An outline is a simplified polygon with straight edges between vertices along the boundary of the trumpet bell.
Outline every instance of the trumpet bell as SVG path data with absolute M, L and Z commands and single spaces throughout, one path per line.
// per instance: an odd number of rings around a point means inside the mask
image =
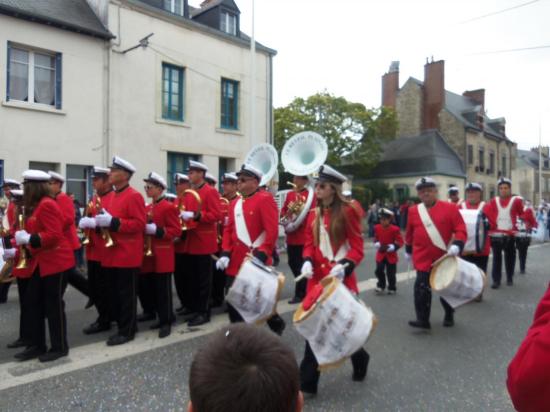
M 276 148 L 269 144 L 265 143 L 253 147 L 248 153 L 245 159 L 245 163 L 250 164 L 263 172 L 263 176 L 260 182 L 260 186 L 265 186 L 271 181 L 277 172 L 278 160 L 278 156 Z
M 305 131 L 292 136 L 285 144 L 281 153 L 281 161 L 286 171 L 296 176 L 306 176 L 315 173 L 324 163 L 328 155 L 328 147 L 325 138 L 319 134 L 311 131 Z

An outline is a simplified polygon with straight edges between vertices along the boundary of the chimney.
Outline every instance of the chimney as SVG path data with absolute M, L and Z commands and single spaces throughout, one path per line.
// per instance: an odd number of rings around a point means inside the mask
M 439 129 L 439 120 L 438 115 L 444 106 L 445 102 L 444 73 L 444 61 L 442 60 L 433 62 L 433 57 L 431 62 L 427 62 L 425 66 L 424 85 L 424 99 L 423 122 L 423 130 L 432 129 Z
M 476 89 L 478 90 L 464 91 L 463 96 L 467 97 L 473 100 L 476 104 L 481 105 L 482 109 L 484 110 L 485 89 Z
M 396 101 L 397 93 L 399 89 L 399 61 L 392 61 L 388 73 L 385 73 L 382 77 L 382 107 L 390 107 L 394 109 L 396 108 Z

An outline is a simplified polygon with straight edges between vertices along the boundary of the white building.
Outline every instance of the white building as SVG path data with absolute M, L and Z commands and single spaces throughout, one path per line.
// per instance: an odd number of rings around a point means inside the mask
M 115 153 L 135 164 L 138 170 L 134 184 L 140 188 L 139 180 L 152 170 L 166 174 L 170 182 L 172 173 L 185 170 L 189 159 L 199 159 L 208 165 L 214 175 L 236 169 L 252 145 L 272 141 L 272 59 L 276 52 L 256 43 L 255 65 L 255 132 L 250 131 L 251 54 L 249 38 L 240 32 L 239 10 L 232 0 L 205 1 L 200 9 L 189 7 L 186 0 L 42 0 L 38 2 L 0 0 L 0 143 L 0 164 L 6 177 L 18 177 L 24 169 L 31 167 L 57 170 L 69 178 L 67 190 L 74 192 L 82 200 L 90 193 L 89 166 L 107 164 Z

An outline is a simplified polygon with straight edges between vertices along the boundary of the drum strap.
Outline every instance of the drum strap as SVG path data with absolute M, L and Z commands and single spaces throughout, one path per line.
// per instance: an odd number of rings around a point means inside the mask
M 432 220 L 425 205 L 421 202 L 418 206 L 419 215 L 425 229 L 433 245 L 441 249 L 446 252 L 447 248 L 445 243 L 442 238 L 441 235 Z
M 266 232 L 264 231 L 252 242 L 250 235 L 247 228 L 243 210 L 243 199 L 239 198 L 235 204 L 234 215 L 237 234 L 238 239 L 246 245 L 251 249 L 259 247 L 265 240 L 266 236 Z
M 306 202 L 303 208 L 300 213 L 294 221 L 289 223 L 285 228 L 285 233 L 291 233 L 297 230 L 300 226 L 306 217 L 312 204 L 314 196 L 313 190 L 310 186 L 308 189 L 308 194 Z
M 322 222 L 319 226 L 319 247 L 321 254 L 331 262 L 338 261 L 346 257 L 347 254 L 350 249 L 349 243 L 346 239 L 345 243 L 339 248 L 335 256 L 332 247 L 329 235 L 325 228 Z

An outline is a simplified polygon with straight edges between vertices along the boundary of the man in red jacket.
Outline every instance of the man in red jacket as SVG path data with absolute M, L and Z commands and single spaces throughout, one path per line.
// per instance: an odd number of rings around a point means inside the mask
M 218 248 L 216 225 L 221 218 L 220 201 L 220 196 L 216 189 L 206 183 L 205 176 L 208 169 L 202 162 L 190 160 L 188 175 L 193 188 L 200 195 L 201 205 L 201 210 L 196 212 L 185 210 L 179 216 L 186 222 L 197 222 L 196 228 L 187 233 L 185 242 L 189 258 L 189 268 L 191 276 L 191 313 L 188 317 L 188 326 L 200 326 L 210 321 L 210 308 L 209 303 L 212 280 L 212 273 L 211 254 L 215 254 Z
M 429 276 L 433 263 L 446 254 L 453 256 L 459 256 L 467 238 L 467 231 L 463 220 L 455 204 L 443 201 L 439 201 L 437 197 L 438 193 L 435 181 L 429 177 L 422 177 L 415 184 L 421 203 L 409 208 L 406 235 L 406 258 L 410 261 L 412 256 L 412 263 L 417 272 L 414 288 L 414 297 L 417 320 L 409 321 L 410 326 L 423 329 L 430 329 L 431 295 L 431 288 L 429 282 Z M 450 327 L 454 325 L 454 310 L 444 299 L 440 298 L 441 303 L 445 311 L 443 326 Z
M 109 205 L 102 208 L 102 212 L 95 217 L 96 226 L 103 229 L 107 229 L 114 243 L 113 247 L 105 248 L 103 263 L 109 273 L 113 295 L 114 312 L 117 317 L 118 333 L 110 337 L 107 342 L 108 346 L 118 345 L 133 340 L 136 330 L 136 288 L 137 274 L 143 259 L 144 230 L 146 221 L 145 204 L 143 196 L 129 185 L 129 181 L 136 170 L 132 164 L 116 155 L 111 165 L 109 178 L 114 188 L 115 192 Z
M 530 234 L 532 230 L 537 228 L 538 224 L 536 220 L 535 213 L 530 203 L 527 199 L 524 203 L 523 213 L 518 220 L 518 227 L 519 233 L 515 240 L 518 253 L 520 269 L 520 274 L 525 274 L 528 247 L 529 247 L 531 238 Z
M 396 265 L 398 261 L 398 257 L 396 251 L 403 246 L 403 239 L 399 227 L 393 224 L 394 213 L 387 208 L 381 208 L 379 212 L 380 224 L 375 225 L 374 232 L 374 245 L 376 249 L 376 268 L 375 273 L 378 279 L 378 282 L 375 291 L 378 295 L 384 293 L 386 285 L 386 275 L 388 282 L 388 295 L 396 294 Z

